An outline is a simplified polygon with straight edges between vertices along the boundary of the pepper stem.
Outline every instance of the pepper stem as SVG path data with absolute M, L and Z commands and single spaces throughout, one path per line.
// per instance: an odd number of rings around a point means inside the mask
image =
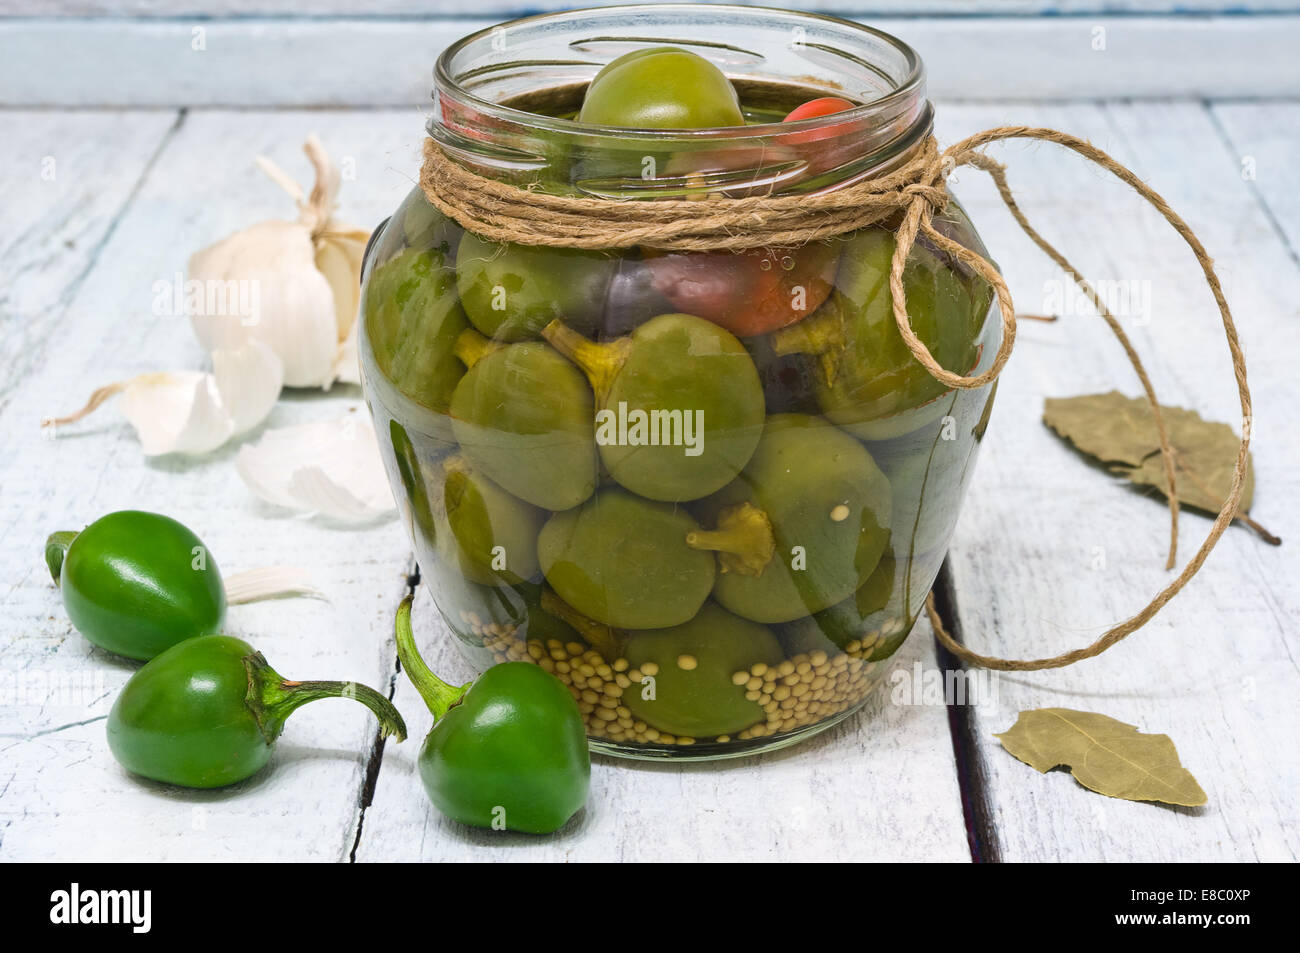
M 623 639 L 617 630 L 605 624 L 597 622 L 581 614 L 550 589 L 545 587 L 542 592 L 540 604 L 543 611 L 567 623 L 581 635 L 583 639 L 599 653 L 607 661 L 613 663 L 622 653 Z
M 466 328 L 457 337 L 453 347 L 453 353 L 467 368 L 472 367 L 484 357 L 504 347 L 503 343 L 488 338 L 472 328 Z
M 838 367 L 840 353 L 847 345 L 846 330 L 842 306 L 837 294 L 814 314 L 800 321 L 772 333 L 771 342 L 774 353 L 780 356 L 795 354 L 805 354 L 818 357 L 827 387 L 833 385 Z
M 725 508 L 720 512 L 716 529 L 694 531 L 687 534 L 685 542 L 692 549 L 717 551 L 721 571 L 750 576 L 760 576 L 775 554 L 775 541 L 771 521 L 764 512 L 750 503 L 746 502 Z
M 325 698 L 350 698 L 363 704 L 378 718 L 382 736 L 394 735 L 399 743 L 407 737 L 407 729 L 400 713 L 386 697 L 364 685 L 349 681 L 287 681 L 268 664 L 262 653 L 256 652 L 243 658 L 248 675 L 248 689 L 245 700 L 257 721 L 262 733 L 268 744 L 273 743 L 280 734 L 288 717 L 302 705 Z
M 460 702 L 472 683 L 456 686 L 446 683 L 430 670 L 420 655 L 415 643 L 411 623 L 412 595 L 407 595 L 398 608 L 395 623 L 395 636 L 399 660 L 408 677 L 422 697 L 433 716 L 435 723 L 443 717 L 450 709 Z
M 598 402 L 603 403 L 611 390 L 613 382 L 627 360 L 632 347 L 631 337 L 623 337 L 601 343 L 591 341 L 555 318 L 540 333 L 555 349 L 568 358 L 587 375 Z
M 73 531 L 59 531 L 51 534 L 47 539 L 45 546 L 45 561 L 55 585 L 60 583 L 62 566 L 68 549 L 78 533 Z

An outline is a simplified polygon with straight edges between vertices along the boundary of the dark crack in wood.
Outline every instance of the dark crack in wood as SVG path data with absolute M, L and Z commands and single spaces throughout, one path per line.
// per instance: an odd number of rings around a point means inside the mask
M 383 759 L 386 739 L 377 728 L 370 750 L 363 784 L 358 803 L 358 816 L 354 840 L 348 856 L 348 863 L 355 863 L 363 832 L 367 811 L 372 804 Z M 412 560 L 406 572 L 404 595 L 414 596 L 420 583 L 420 569 Z M 394 665 L 389 681 L 387 696 L 390 701 L 394 700 L 399 675 L 401 668 L 394 649 Z
M 989 790 L 988 779 L 978 744 L 971 705 L 951 703 L 947 704 L 949 728 L 955 760 L 968 844 L 973 863 L 995 863 L 1001 860 L 1000 846 L 988 796 Z M 963 643 L 956 597 L 948 564 L 945 560 L 935 583 L 934 592 L 936 609 L 947 630 L 958 643 Z M 937 659 L 945 678 L 945 684 L 949 684 L 948 672 L 957 673 L 958 677 L 965 677 L 965 665 L 935 640 Z

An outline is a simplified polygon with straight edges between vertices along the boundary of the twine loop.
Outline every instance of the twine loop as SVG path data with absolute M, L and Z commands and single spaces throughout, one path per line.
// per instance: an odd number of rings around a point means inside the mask
M 919 144 L 891 171 L 811 194 L 682 199 L 626 200 L 549 194 L 482 176 L 458 163 L 431 138 L 425 140 L 420 186 L 431 203 L 466 229 L 492 241 L 594 250 L 643 246 L 678 252 L 793 247 L 874 226 L 890 227 L 897 237 L 889 278 L 896 327 L 911 353 L 933 378 L 951 388 L 975 389 L 994 381 L 1008 362 L 1016 339 L 1016 317 L 1010 293 L 998 270 L 984 257 L 942 234 L 933 226 L 933 216 L 948 205 L 947 176 L 965 164 L 989 174 L 1012 216 L 1034 243 L 1075 281 L 1124 349 L 1151 406 L 1159 436 L 1168 492 L 1171 534 L 1166 569 L 1176 564 L 1179 513 L 1174 452 L 1153 386 L 1143 364 L 1122 326 L 1084 276 L 1031 226 L 1010 190 L 1005 167 L 985 154 L 983 148 L 999 140 L 1026 139 L 1050 142 L 1072 151 L 1116 176 L 1159 212 L 1193 252 L 1219 310 L 1240 399 L 1243 427 L 1229 492 L 1206 537 L 1183 571 L 1134 616 L 1112 627 L 1090 645 L 1049 658 L 1014 660 L 978 654 L 953 639 L 937 614 L 932 593 L 927 596 L 926 609 L 937 638 L 950 652 L 970 663 L 998 670 L 1025 671 L 1063 667 L 1098 655 L 1144 625 L 1192 579 L 1238 513 L 1248 468 L 1252 405 L 1239 336 L 1211 258 L 1193 231 L 1163 198 L 1107 153 L 1068 133 L 1039 127 L 1003 126 L 977 133 L 941 151 L 932 135 Z M 907 308 L 902 272 L 913 245 L 920 235 L 989 282 L 996 293 L 1002 329 L 1001 343 L 988 369 L 969 376 L 943 368 L 913 330 Z

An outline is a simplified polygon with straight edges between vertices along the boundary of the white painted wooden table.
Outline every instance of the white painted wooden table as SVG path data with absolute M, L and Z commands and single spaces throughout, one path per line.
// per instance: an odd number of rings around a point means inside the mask
M 37 427 L 41 417 L 77 406 L 89 388 L 145 370 L 199 365 L 202 356 L 185 320 L 153 315 L 151 284 L 183 270 L 189 252 L 260 218 L 289 214 L 284 197 L 252 167 L 258 152 L 305 178 L 299 145 L 312 130 L 357 172 L 342 192 L 344 218 L 372 226 L 396 206 L 418 169 L 420 110 L 0 110 L 0 746 L 0 859 L 85 860 L 694 860 L 698 859 L 1047 860 L 1295 859 L 1300 853 L 1297 644 L 1300 566 L 1292 514 L 1300 489 L 1293 367 L 1300 356 L 1300 105 L 1196 101 L 1062 105 L 939 102 L 941 141 L 1004 122 L 1052 125 L 1087 137 L 1147 178 L 1195 227 L 1218 262 L 1242 330 L 1256 405 L 1257 518 L 1289 541 L 1278 550 L 1234 527 L 1193 586 L 1146 629 L 1101 658 L 1058 672 L 998 678 L 996 700 L 976 709 L 900 704 L 886 692 L 864 713 L 795 750 L 719 765 L 644 765 L 596 759 L 589 808 L 559 836 L 541 839 L 468 830 L 432 813 L 412 768 L 428 717 L 396 666 L 388 628 L 413 564 L 396 520 L 353 531 L 286 515 L 256 501 L 234 475 L 234 445 L 204 459 L 143 460 L 131 431 L 110 408 L 50 441 Z M 109 756 L 103 718 L 133 666 L 92 648 L 70 626 L 41 560 L 44 536 L 121 507 L 160 508 L 197 529 L 227 570 L 284 561 L 309 567 L 330 600 L 273 602 L 231 609 L 230 630 L 252 640 L 290 677 L 353 677 L 394 691 L 415 737 L 376 747 L 373 721 L 359 706 L 316 704 L 293 718 L 268 772 L 224 792 L 192 793 L 132 779 Z M 1143 604 L 1164 581 L 1165 509 L 1092 470 L 1039 423 L 1043 397 L 1138 386 L 1096 318 L 1068 314 L 1057 325 L 1023 325 L 949 562 L 959 625 L 969 644 L 1023 658 L 1081 645 Z M 1029 215 L 1090 276 L 1150 283 L 1151 316 L 1128 322 L 1164 399 L 1231 422 L 1236 406 L 1217 317 L 1192 260 L 1165 225 L 1114 182 L 1047 146 L 1001 148 Z M 993 737 L 1024 707 L 1091 708 L 1170 735 L 1210 798 L 1195 811 L 1110 800 L 1085 791 L 1062 771 L 1041 776 L 1004 753 Z M 1024 310 L 1037 311 L 1060 277 L 1016 229 L 985 179 L 964 171 L 957 186 Z M 356 388 L 284 398 L 267 427 L 363 411 Z M 420 593 L 416 628 L 436 667 L 468 677 Z M 903 651 L 900 666 L 936 669 L 935 643 L 922 623 Z M 1182 517 L 1184 558 L 1210 524 L 1193 513 Z M 58 174 L 41 177 L 48 156 Z

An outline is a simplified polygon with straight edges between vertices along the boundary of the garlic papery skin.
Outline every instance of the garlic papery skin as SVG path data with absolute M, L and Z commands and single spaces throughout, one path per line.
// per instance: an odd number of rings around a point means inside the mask
M 307 572 L 299 567 L 277 565 L 227 574 L 223 580 L 228 605 L 238 605 L 269 598 L 280 598 L 288 596 L 303 596 L 325 599 L 324 594 L 316 588 Z
M 252 339 L 264 342 L 280 357 L 284 368 L 285 386 L 328 388 L 336 379 L 354 380 L 357 376 L 345 352 L 354 329 L 359 304 L 361 263 L 369 232 L 333 219 L 340 182 L 339 172 L 314 134 L 303 147 L 317 173 L 315 185 L 309 197 L 276 164 L 259 157 L 258 165 L 295 199 L 300 212 L 298 222 L 268 220 L 246 228 L 191 256 L 186 307 L 198 339 L 208 351 L 239 346 Z
M 114 396 L 121 395 L 121 411 L 134 429 L 146 456 L 158 456 L 173 453 L 196 455 L 213 451 L 233 437 L 257 426 L 269 415 L 282 388 L 283 375 L 279 358 L 266 344 L 254 341 L 234 349 L 218 349 L 212 353 L 214 372 L 180 371 L 147 373 L 97 389 L 82 409 L 67 417 L 43 420 L 43 427 L 59 427 L 79 420 Z
M 339 343 L 344 342 L 353 334 L 360 303 L 360 277 L 365 249 L 370 235 L 361 229 L 335 230 L 331 228 L 316 240 L 315 262 L 318 270 L 329 282 L 334 299 L 335 313 Z
M 334 521 L 350 524 L 364 523 L 395 514 L 396 509 L 372 425 L 366 416 L 352 414 L 337 419 L 266 431 L 256 444 L 241 448 L 236 460 L 236 471 L 255 495 L 273 504 L 301 512 L 318 514 Z

